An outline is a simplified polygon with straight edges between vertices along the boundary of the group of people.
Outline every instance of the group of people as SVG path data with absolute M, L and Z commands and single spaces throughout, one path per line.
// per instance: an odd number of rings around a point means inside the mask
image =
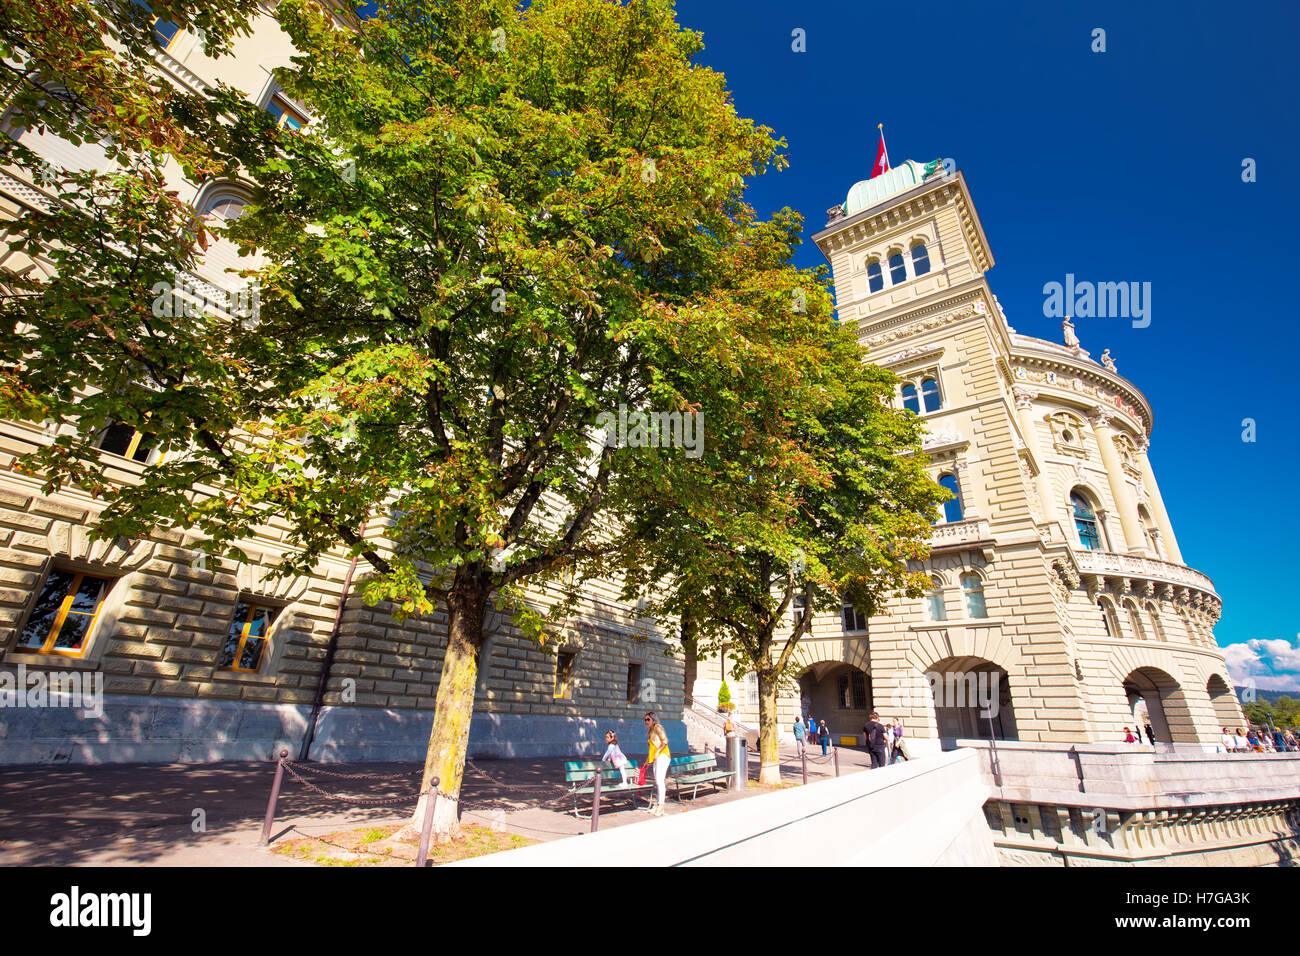
M 1232 753 L 1275 753 L 1300 751 L 1300 742 L 1292 730 L 1273 729 L 1269 730 L 1251 726 L 1248 730 L 1243 728 L 1235 731 L 1224 727 L 1220 745 L 1223 752 Z M 1143 739 L 1128 727 L 1124 727 L 1124 739 L 1126 743 L 1141 743 Z M 1154 735 L 1150 725 L 1146 725 L 1145 730 L 1148 741 L 1154 745 Z
M 877 713 L 873 712 L 864 726 L 863 731 L 868 751 L 871 755 L 872 769 L 887 766 L 898 761 L 910 759 L 904 739 L 904 725 L 901 719 L 891 720 L 887 726 L 881 722 Z
M 864 739 L 872 760 L 872 769 L 897 761 L 910 759 L 905 747 L 903 721 L 891 720 L 888 726 L 881 723 L 878 714 L 873 712 L 863 728 Z M 827 754 L 830 741 L 830 732 L 824 719 L 818 722 L 810 713 L 809 717 L 796 719 L 793 728 L 797 751 L 800 756 L 804 756 L 809 741 L 820 741 L 823 756 Z
M 1234 753 L 1275 753 L 1300 751 L 1300 742 L 1290 729 L 1284 730 L 1275 728 L 1270 731 L 1252 726 L 1249 730 L 1224 728 L 1221 744 L 1225 752 Z
M 823 756 L 827 754 L 830 742 L 830 732 L 824 720 L 818 722 L 811 714 L 806 718 L 796 719 L 793 728 L 797 751 L 801 757 L 806 753 L 807 741 L 813 741 L 820 742 Z

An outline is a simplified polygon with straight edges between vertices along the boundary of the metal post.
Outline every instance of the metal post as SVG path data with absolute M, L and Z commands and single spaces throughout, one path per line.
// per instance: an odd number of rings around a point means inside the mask
M 747 782 L 747 763 L 746 742 L 743 737 L 736 736 L 729 739 L 729 743 L 732 775 L 735 782 L 734 786 L 738 790 L 746 790 Z
M 415 866 L 420 867 L 427 866 L 427 859 L 434 815 L 438 799 L 438 789 L 440 782 L 439 777 L 433 777 L 430 788 L 426 793 L 427 798 L 418 853 Z
M 838 753 L 839 748 L 835 747 L 833 750 L 833 759 L 835 774 L 837 778 L 840 774 L 840 767 Z
M 261 845 L 265 846 L 269 842 L 271 830 L 284 775 L 285 762 L 288 756 L 288 750 L 281 750 L 278 761 L 273 785 L 268 804 L 261 836 Z
M 808 784 L 807 766 L 806 749 L 801 752 L 802 778 L 803 786 Z
M 597 832 L 599 824 L 600 802 L 603 773 L 598 769 L 594 778 L 593 801 L 590 832 Z

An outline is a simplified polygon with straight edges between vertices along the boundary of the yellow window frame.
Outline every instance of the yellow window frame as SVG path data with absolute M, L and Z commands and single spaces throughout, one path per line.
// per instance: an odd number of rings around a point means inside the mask
M 242 673 L 258 673 L 266 657 L 270 639 L 270 634 L 276 615 L 276 608 L 270 605 L 249 603 L 240 601 L 249 609 L 241 630 L 239 641 L 234 653 L 232 663 L 219 669 L 225 671 L 234 671 Z M 257 639 L 264 640 L 263 650 L 258 659 L 258 666 L 254 668 L 244 668 L 239 665 L 248 639 L 252 624 L 259 610 L 268 612 L 267 629 L 265 635 Z
M 82 657 L 94 634 L 95 629 L 111 580 L 82 572 L 64 572 L 72 573 L 73 577 L 49 633 L 39 649 L 31 648 L 20 648 L 24 651 L 68 657 Z M 90 617 L 90 622 L 80 648 L 72 649 L 62 649 L 54 647 L 69 613 Z M 97 599 L 94 611 L 87 615 L 83 612 L 71 611 L 71 606 L 77 595 L 83 581 L 87 576 L 100 582 L 100 592 Z
M 576 664 L 576 654 L 571 652 L 560 652 L 557 656 L 557 666 L 553 699 L 568 699 L 573 670 Z M 563 666 L 567 657 L 568 667 Z
M 134 457 L 142 441 L 147 438 L 154 437 L 151 433 L 146 433 L 134 427 L 132 437 L 123 453 L 119 454 L 108 450 L 106 454 L 111 454 L 134 461 L 141 465 L 156 464 L 161 464 L 165 456 L 161 450 L 156 447 L 149 451 L 158 453 L 154 462 L 149 461 L 147 456 L 145 460 L 139 460 Z M 105 450 L 97 445 L 101 451 Z

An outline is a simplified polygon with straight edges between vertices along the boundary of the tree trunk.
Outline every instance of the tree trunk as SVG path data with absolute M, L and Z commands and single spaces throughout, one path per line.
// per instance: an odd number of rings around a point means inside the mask
M 440 780 L 433 830 L 436 839 L 443 840 L 455 835 L 459 828 L 459 801 L 476 690 L 477 656 L 481 645 L 487 590 L 478 586 L 461 586 L 457 583 L 448 599 L 448 641 L 437 692 L 434 719 L 420 788 L 421 796 L 410 824 L 418 831 L 422 827 L 426 800 L 424 796 L 434 776 Z
M 696 634 L 697 629 L 693 620 L 685 614 L 681 621 L 681 639 L 684 655 L 684 701 L 688 707 L 693 701 L 693 686 L 697 676 L 698 660 L 698 646 Z
M 759 784 L 777 784 L 781 783 L 778 745 L 779 741 L 779 728 L 777 714 L 777 692 L 778 682 L 775 675 L 761 670 L 758 675 L 759 697 L 759 732 L 760 767 Z

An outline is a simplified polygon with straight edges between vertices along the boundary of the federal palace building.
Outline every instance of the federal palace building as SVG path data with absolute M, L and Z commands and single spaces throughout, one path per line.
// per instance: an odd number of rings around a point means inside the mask
M 914 746 L 924 749 L 969 736 L 1052 743 L 1121 741 L 1124 726 L 1149 725 L 1157 742 L 1213 749 L 1223 726 L 1243 723 L 1213 628 L 1222 607 L 1211 581 L 1185 563 L 1147 454 L 1154 412 L 1138 387 L 1083 349 L 1067 325 L 1064 345 L 1020 335 L 1009 326 L 985 277 L 995 261 L 963 174 L 909 162 L 853 187 L 815 240 L 833 268 L 841 323 L 855 323 L 870 360 L 898 373 L 897 403 L 926 419 L 929 470 L 955 496 L 934 528 L 931 557 L 923 564 L 934 590 L 869 620 L 851 607 L 820 619 L 798 648 L 797 687 L 781 699 L 781 726 L 810 711 L 843 736 L 858 733 L 870 709 L 905 721 Z M 421 759 L 427 742 L 445 637 L 443 614 L 396 624 L 385 607 L 364 605 L 344 554 L 326 557 L 310 576 L 276 580 L 265 574 L 286 544 L 283 527 L 251 527 L 242 543 L 248 562 L 209 567 L 183 530 L 161 531 L 143 540 L 90 541 L 101 503 L 74 488 L 45 496 L 40 477 L 17 473 L 14 459 L 53 437 L 42 422 L 0 422 L 0 672 L 102 674 L 103 713 L 48 707 L 0 709 L 0 763 L 262 760 L 283 745 L 319 760 Z M 596 748 L 607 726 L 622 729 L 634 750 L 645 737 L 638 718 L 649 705 L 661 714 L 679 751 L 718 698 L 722 661 L 684 661 L 674 632 L 660 630 L 606 586 L 590 584 L 555 654 L 541 651 L 498 615 L 482 653 L 470 756 L 559 756 Z M 273 75 L 294 53 L 272 17 L 264 13 L 230 57 L 212 61 L 187 31 L 159 22 L 157 61 L 177 85 L 200 90 L 224 80 L 291 127 L 311 123 L 310 111 L 281 91 Z M 252 192 L 240 181 L 191 182 L 173 165 L 173 185 L 200 215 L 219 221 L 237 216 Z M 148 437 L 119 426 L 101 436 L 102 466 L 115 481 L 132 482 L 156 459 Z M 994 714 L 917 692 L 933 674 L 981 675 L 998 696 Z M 4 127 L 63 168 L 92 168 L 103 159 L 94 147 Z M 11 220 L 53 199 L 12 172 L 0 172 L 0 215 Z M 228 290 L 237 253 L 224 241 L 212 249 L 195 281 Z M 757 690 L 744 679 L 730 682 L 741 723 L 757 725 Z M 0 267 L 14 273 L 46 265 L 2 248 Z

